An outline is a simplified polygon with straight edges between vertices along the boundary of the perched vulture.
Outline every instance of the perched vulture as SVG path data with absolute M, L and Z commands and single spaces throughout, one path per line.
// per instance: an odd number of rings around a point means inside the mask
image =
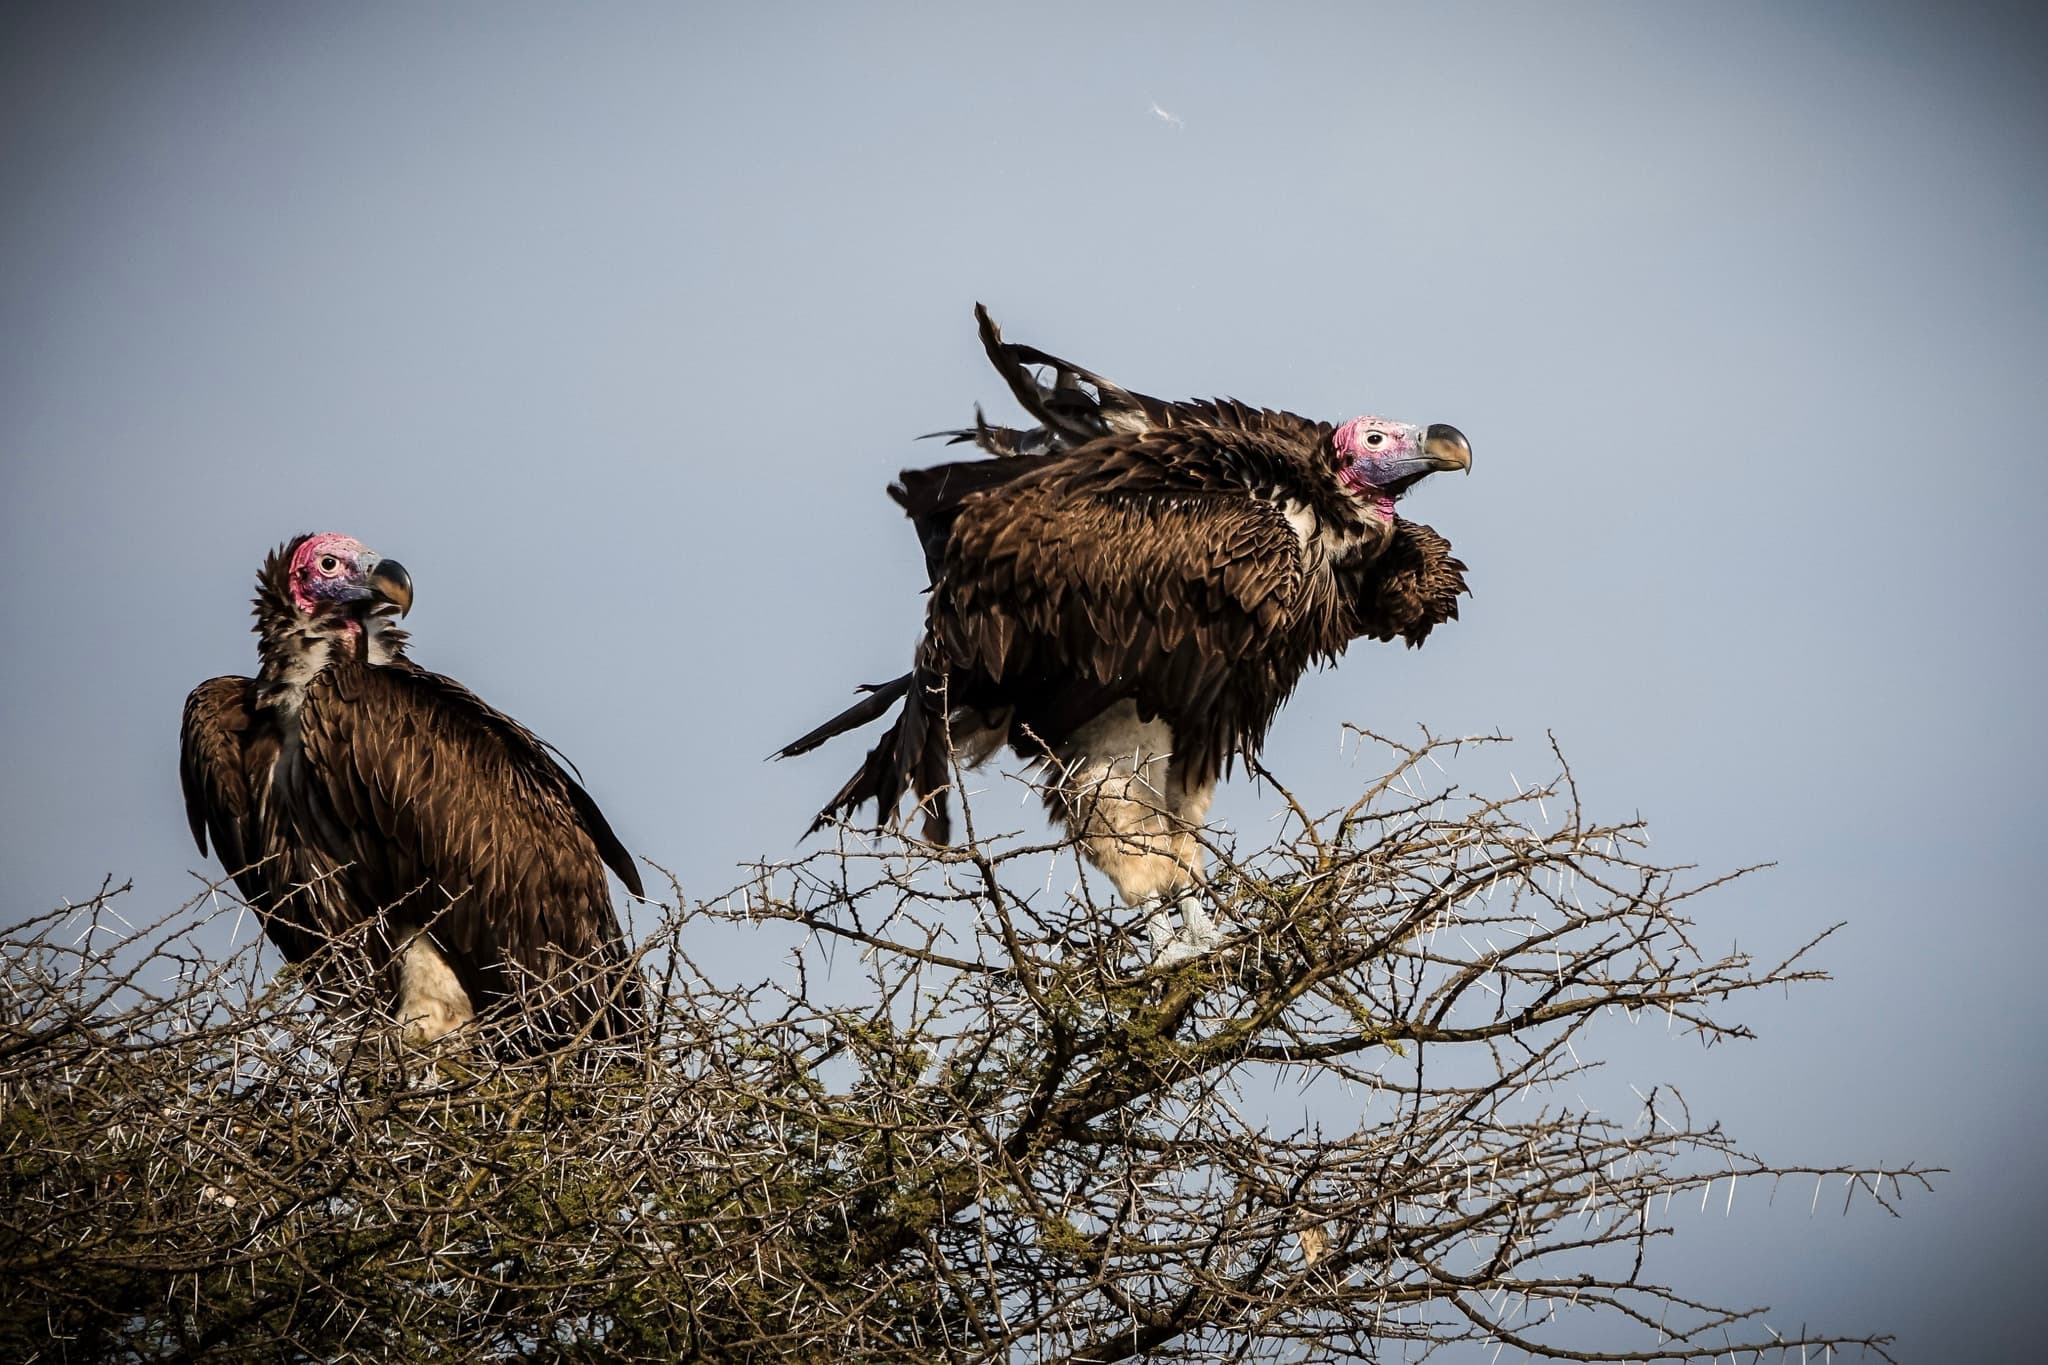
M 1198 830 L 1218 779 L 1237 755 L 1255 755 L 1277 711 L 1311 663 L 1331 663 L 1358 637 L 1421 643 L 1438 623 L 1455 618 L 1465 567 L 1435 531 L 1395 515 L 1396 499 L 1434 470 L 1470 470 L 1470 444 L 1456 428 L 1363 416 L 1336 426 L 1228 400 L 1168 402 L 1128 391 L 1085 369 L 1030 347 L 1005 343 L 986 311 L 977 305 L 981 341 L 997 371 L 1038 426 L 1021 430 L 988 425 L 939 434 L 977 445 L 988 457 L 904 472 L 890 491 L 915 523 L 931 578 L 924 632 L 910 671 L 780 751 L 793 757 L 903 704 L 886 734 L 819 815 L 815 828 L 872 800 L 885 822 L 908 791 L 925 812 L 925 838 L 945 843 L 951 763 L 973 766 L 1004 746 L 1049 766 L 1048 802 L 1128 904 L 1144 908 L 1155 961 L 1165 965 L 1210 950 L 1221 937 L 1195 894 L 1203 872 Z M 1167 908 L 1178 900 L 1185 928 L 1176 931 Z
M 344 535 L 301 535 L 266 558 L 254 602 L 260 668 L 257 677 L 215 677 L 191 691 L 183 715 L 181 773 L 191 829 L 203 853 L 209 842 L 286 957 L 296 964 L 373 921 L 361 937 L 394 998 L 397 1021 L 413 1039 L 436 1039 L 502 999 L 523 1012 L 536 1037 L 550 1041 L 588 1028 L 595 1037 L 627 1033 L 640 1011 L 639 985 L 614 914 L 606 866 L 637 896 L 643 890 L 635 865 L 593 801 L 534 734 L 457 683 L 412 663 L 394 618 L 408 611 L 413 591 L 406 570 Z

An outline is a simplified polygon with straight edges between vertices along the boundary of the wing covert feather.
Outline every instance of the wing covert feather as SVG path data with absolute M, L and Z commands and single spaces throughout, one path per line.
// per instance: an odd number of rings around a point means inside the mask
M 1274 692 L 1264 660 L 1296 673 L 1317 650 L 1333 654 L 1342 644 L 1325 629 L 1324 576 L 1308 573 L 1299 538 L 1279 508 L 1235 493 L 1165 485 L 1151 487 L 1114 470 L 1106 480 L 1025 479 L 963 502 L 954 521 L 928 615 L 965 701 L 985 693 L 1009 706 L 1031 697 L 1061 711 L 1030 716 L 1033 730 L 1048 742 L 1121 697 L 1135 697 L 1144 716 L 1167 715 L 1196 775 L 1214 772 L 1246 738 L 1260 734 L 1286 688 Z M 1245 660 L 1257 660 L 1258 686 L 1245 686 Z
M 247 753 L 252 737 L 255 684 L 249 677 L 225 676 L 208 680 L 192 690 L 185 703 L 181 728 L 180 775 L 190 829 L 202 855 L 209 845 L 246 900 L 266 906 L 275 894 L 274 876 L 263 867 L 265 842 Z
M 434 935 L 473 994 L 498 995 L 507 987 L 497 976 L 501 960 L 545 981 L 578 961 L 602 966 L 619 957 L 624 945 L 603 868 L 609 866 L 636 896 L 644 893 L 636 868 L 593 800 L 529 731 L 452 680 L 405 663 L 376 667 L 352 666 L 328 670 L 348 705 L 307 709 L 304 721 L 309 762 L 329 775 L 327 790 L 336 821 L 352 844 L 351 875 L 365 904 L 392 905 L 426 889 L 447 899 L 434 921 Z

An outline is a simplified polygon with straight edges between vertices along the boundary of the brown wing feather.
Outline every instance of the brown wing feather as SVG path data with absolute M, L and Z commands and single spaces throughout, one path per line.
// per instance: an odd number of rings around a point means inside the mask
M 201 683 L 186 698 L 181 729 L 180 773 L 190 829 L 202 855 L 211 846 L 247 900 L 258 901 L 269 889 L 251 866 L 260 860 L 261 828 L 251 791 L 244 753 L 251 727 L 255 685 L 253 678 L 223 676 Z
M 244 899 L 259 911 L 265 931 L 291 963 L 306 962 L 334 937 L 351 929 L 356 919 L 317 890 L 333 865 L 314 851 L 289 838 L 267 799 L 281 741 L 272 716 L 256 707 L 256 681 L 229 675 L 204 682 L 187 697 L 182 725 L 180 768 L 188 816 L 196 842 L 204 853 L 209 843 Z
M 583 1002 L 613 985 L 626 953 L 603 869 L 608 865 L 636 896 L 643 893 L 636 867 L 595 804 L 532 733 L 454 681 L 404 662 L 375 668 L 352 661 L 332 666 L 310 686 L 301 714 L 306 770 L 319 775 L 319 797 L 347 844 L 334 852 L 352 904 L 370 907 L 405 906 L 414 917 L 431 920 L 434 939 L 480 1005 L 531 980 L 574 991 Z
M 1398 518 L 1384 550 L 1373 559 L 1340 568 L 1340 584 L 1352 636 L 1388 641 L 1402 637 L 1410 647 L 1419 646 L 1435 626 L 1458 617 L 1458 596 L 1470 594 L 1464 576 L 1467 566 L 1452 554 L 1449 542 L 1429 526 Z
M 1240 479 L 1273 451 L 1220 451 L 1212 433 L 1186 428 L 1104 438 L 1051 458 L 981 462 L 1004 472 L 1000 479 L 905 476 L 900 495 L 926 539 L 934 581 L 926 633 L 898 721 L 827 807 L 820 820 L 873 799 L 886 815 L 906 791 L 932 798 L 926 837 L 942 841 L 948 833 L 942 790 L 948 775 L 940 718 L 959 708 L 1008 727 L 1009 741 L 1026 749 L 1056 748 L 1072 731 L 1121 699 L 1135 699 L 1142 716 L 1165 716 L 1175 733 L 1175 761 L 1191 784 L 1210 781 L 1236 754 L 1255 747 L 1309 662 L 1338 653 L 1348 637 L 1328 573 L 1310 572 L 1295 531 L 1278 506 L 1249 495 Z M 1276 422 L 1270 440 L 1313 438 L 1313 424 Z
M 1299 672 L 1317 654 L 1341 649 L 1341 641 L 1319 626 L 1331 616 L 1305 566 L 1296 534 L 1276 507 L 1222 492 L 1146 494 L 1126 487 L 1100 491 L 1049 481 L 1015 490 L 1014 496 L 973 500 L 958 517 L 930 609 L 930 628 L 942 643 L 961 700 L 978 705 L 984 692 L 1030 721 L 1061 688 L 1079 684 L 1090 694 L 1088 715 L 1040 716 L 1033 728 L 1047 744 L 1116 699 L 1134 697 L 1144 715 L 1166 715 L 1193 780 L 1207 780 L 1244 742 L 1256 743 Z M 1192 705 L 1195 698 L 1215 698 L 1214 706 Z

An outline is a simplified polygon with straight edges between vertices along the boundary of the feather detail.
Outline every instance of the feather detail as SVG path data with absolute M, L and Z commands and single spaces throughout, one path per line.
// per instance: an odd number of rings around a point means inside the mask
M 977 333 L 994 369 L 1038 427 L 993 427 L 978 407 L 973 427 L 936 434 L 976 446 L 986 457 L 903 472 L 889 490 L 917 529 L 931 587 L 915 667 L 900 683 L 901 711 L 864 762 L 821 812 L 813 827 L 872 802 L 885 820 L 909 794 L 927 810 L 926 837 L 944 838 L 951 728 L 979 726 L 976 754 L 1003 743 L 1032 758 L 1050 755 L 1109 709 L 1130 701 L 1140 722 L 1164 719 L 1173 738 L 1171 782 L 1203 791 L 1241 755 L 1256 754 L 1277 712 L 1309 666 L 1337 659 L 1354 637 L 1422 641 L 1434 625 L 1455 617 L 1465 568 L 1432 530 L 1382 515 L 1339 481 L 1330 424 L 1226 399 L 1168 402 L 1127 390 L 1076 364 L 1005 339 L 985 308 L 976 305 Z M 880 716 L 879 692 L 783 749 L 793 755 Z
M 296 540 L 265 562 L 256 603 L 262 668 L 257 679 L 221 677 L 200 685 L 187 700 L 181 739 L 181 777 L 195 840 L 211 844 L 289 961 L 306 962 L 333 940 L 377 920 L 382 930 L 365 938 L 374 964 L 397 978 L 411 936 L 423 932 L 475 1006 L 549 996 L 553 1008 L 533 1019 L 540 1037 L 556 1037 L 596 1018 L 596 1033 L 617 1034 L 632 1027 L 640 1009 L 637 978 L 613 908 L 606 867 L 636 896 L 644 894 L 637 867 L 591 797 L 540 738 L 451 679 L 424 670 L 405 657 L 403 633 L 378 629 L 374 648 L 332 649 L 336 630 L 294 610 L 285 577 Z

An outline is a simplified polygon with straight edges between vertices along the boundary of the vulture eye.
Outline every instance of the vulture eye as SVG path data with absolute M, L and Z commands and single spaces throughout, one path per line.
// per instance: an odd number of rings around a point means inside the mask
M 1378 431 L 1372 431 L 1365 438 L 1365 443 L 1368 447 L 1377 448 L 1383 445 L 1387 439 L 1385 433 Z
M 325 555 L 320 559 L 318 567 L 323 574 L 332 574 L 338 570 L 339 560 L 334 555 Z

